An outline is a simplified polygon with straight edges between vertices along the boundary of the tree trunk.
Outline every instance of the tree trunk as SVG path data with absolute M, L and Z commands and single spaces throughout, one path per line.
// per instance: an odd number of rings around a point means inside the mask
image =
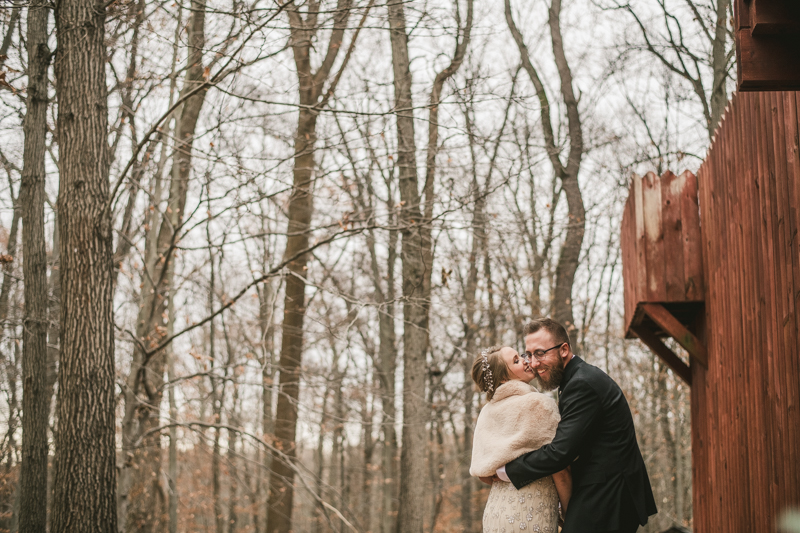
M 373 386 L 377 380 L 374 379 L 374 367 L 373 374 L 368 374 L 364 382 L 364 391 L 360 406 L 362 425 L 362 471 L 361 500 L 359 512 L 361 522 L 368 530 L 372 530 L 372 512 L 377 503 L 374 497 L 372 468 L 375 442 L 373 436 L 374 403 L 370 402 L 370 397 L 375 390 Z
M 220 380 L 215 369 L 218 365 L 216 347 L 216 321 L 213 317 L 209 323 L 209 360 L 211 368 L 208 374 L 211 388 L 212 412 L 212 424 L 217 425 L 213 429 L 213 445 L 211 459 L 213 508 L 215 528 L 216 533 L 224 533 L 224 514 L 222 506 L 220 473 L 221 449 L 220 441 L 221 437 L 222 411 L 224 401 L 226 382 L 224 378 Z M 215 259 L 210 231 L 210 214 L 206 225 L 206 232 L 209 254 L 210 278 L 208 296 L 208 310 L 209 316 L 214 311 L 214 298 L 216 291 L 216 276 Z M 210 213 L 210 184 L 207 190 L 207 196 L 209 203 L 207 210 Z M 227 369 L 223 372 L 227 374 Z
M 0 342 L 5 336 L 5 331 L 8 324 L 9 306 L 12 284 L 15 280 L 13 260 L 17 255 L 17 243 L 21 211 L 18 199 L 14 195 L 13 185 L 8 167 L 3 160 L 9 180 L 9 190 L 13 212 L 7 243 L 6 253 L 12 260 L 2 264 L 3 278 L 0 288 Z M 9 389 L 8 424 L 5 440 L 7 441 L 8 457 L 4 458 L 5 450 L 0 457 L 0 463 L 5 462 L 5 475 L 10 476 L 14 460 L 15 441 L 17 414 L 19 407 L 16 386 L 17 367 L 13 356 L 7 356 L 0 349 L 0 365 L 4 368 Z M 0 485 L 0 513 L 9 520 L 0 518 L 0 527 L 10 526 L 10 519 L 18 517 L 13 510 L 13 498 L 18 492 L 12 484 Z M 15 4 L 11 13 L 8 29 L 0 46 L 0 69 L 4 66 L 5 58 L 9 48 L 21 14 L 20 4 Z
M 5 61 L 7 58 L 8 49 L 10 48 L 14 33 L 17 28 L 18 23 L 21 16 L 21 10 L 22 2 L 13 2 L 13 8 L 12 8 L 8 23 L 8 29 L 6 33 L 3 37 L 2 43 L 0 43 L 0 69 L 4 68 Z
M 53 533 L 98 532 L 117 533 L 114 398 L 114 339 L 112 299 L 113 243 L 109 201 L 108 120 L 106 79 L 105 10 L 86 0 L 59 0 L 55 5 L 56 34 L 58 42 L 55 63 L 60 180 L 57 206 L 60 243 L 62 311 L 61 354 L 58 381 L 58 394 L 51 529 Z
M 49 398 L 47 391 L 47 372 L 48 294 L 44 212 L 45 194 L 46 115 L 48 103 L 48 84 L 47 75 L 51 54 L 47 46 L 49 7 L 44 0 L 33 0 L 28 8 L 27 35 L 28 63 L 28 88 L 24 124 L 24 162 L 19 197 L 23 228 L 22 234 L 25 313 L 23 321 L 23 375 L 22 461 L 20 479 L 20 514 L 19 529 L 21 533 L 37 533 L 45 530 L 47 515 L 47 489 Z
M 331 487 L 336 489 L 336 495 L 335 504 L 337 508 L 343 511 L 347 508 L 347 500 L 346 496 L 348 483 L 345 468 L 345 464 L 346 444 L 344 434 L 344 427 L 345 413 L 344 408 L 343 385 L 344 371 L 337 371 L 334 386 L 335 390 L 334 395 L 335 401 L 334 405 L 335 421 L 332 439 L 332 472 L 336 474 L 331 479 Z M 338 531 L 341 533 L 344 531 L 344 523 L 338 522 Z M 338 355 L 334 362 L 334 369 L 338 364 Z
M 315 479 L 315 489 L 318 497 L 324 500 L 323 490 L 324 482 L 323 480 L 325 459 L 324 454 L 324 443 L 327 421 L 328 399 L 330 391 L 330 382 L 328 382 L 325 389 L 321 411 L 319 427 L 319 433 L 317 437 L 317 445 L 315 453 L 316 470 Z M 321 529 L 324 517 L 326 512 L 323 506 L 317 502 L 312 520 L 312 533 L 318 533 Z
M 305 308 L 305 283 L 302 278 L 308 259 L 306 255 L 289 264 L 289 274 L 286 279 L 282 343 L 279 364 L 279 391 L 275 422 L 275 433 L 276 441 L 290 460 L 294 460 L 296 453 L 295 443 L 297 419 L 296 403 L 299 396 L 300 368 L 302 357 Z M 290 257 L 308 247 L 308 234 L 313 206 L 312 187 L 316 117 L 301 109 L 295 144 L 294 188 L 289 207 L 288 240 L 284 257 Z M 273 460 L 267 523 L 269 532 L 282 532 L 291 530 L 294 470 L 282 460 Z
M 161 477 L 161 435 L 157 432 L 141 438 L 159 424 L 166 359 L 166 350 L 147 355 L 137 343 L 134 349 L 133 358 L 125 392 L 125 409 L 122 427 L 125 458 L 120 484 L 126 510 L 125 530 L 131 533 L 145 533 L 160 531 L 167 519 L 159 481 Z M 168 205 L 162 218 L 156 241 L 149 240 L 145 252 L 149 274 L 144 276 L 140 308 L 136 324 L 136 334 L 143 346 L 150 349 L 156 346 L 166 334 L 162 318 L 168 315 L 169 300 L 174 296 L 173 284 L 174 252 L 181 231 L 191 169 L 194 134 L 206 93 L 205 89 L 184 101 L 176 126 L 176 144 L 173 155 Z M 189 51 L 187 69 L 181 94 L 187 94 L 203 82 L 203 48 L 205 44 L 205 0 L 193 0 L 189 24 Z
M 261 419 L 263 436 L 271 436 L 274 431 L 273 404 L 274 376 L 274 345 L 273 341 L 274 333 L 274 307 L 277 291 L 273 289 L 272 282 L 268 281 L 263 286 L 258 288 L 259 308 L 259 321 L 261 340 L 262 405 Z M 259 471 L 257 483 L 257 495 L 258 503 L 254 515 L 254 526 L 256 533 L 260 533 L 266 530 L 266 518 L 268 513 L 266 503 L 268 498 L 273 458 L 271 451 L 263 449 L 263 468 Z M 264 243 L 265 255 L 263 265 L 269 265 L 266 253 L 268 243 Z M 263 522 L 261 522 L 262 516 L 263 509 Z
M 533 64 L 521 33 L 513 21 L 510 0 L 505 0 L 505 11 L 506 21 L 519 50 L 523 65 L 536 90 L 540 105 L 540 118 L 545 140 L 545 147 L 555 174 L 560 180 L 568 205 L 568 217 L 567 232 L 556 267 L 552 309 L 550 314 L 570 332 L 577 331 L 573 315 L 572 293 L 575 274 L 578 267 L 585 228 L 585 212 L 578 178 L 584 147 L 578 102 L 572 86 L 573 80 L 570 68 L 564 52 L 560 23 L 561 0 L 552 0 L 548 20 L 554 57 L 560 80 L 560 92 L 567 111 L 569 146 L 566 165 L 561 160 L 561 149 L 556 140 L 553 127 L 549 102 L 544 86 Z
M 177 491 L 178 474 L 177 451 L 177 425 L 171 425 L 169 431 L 168 468 L 168 516 L 169 522 L 168 529 L 169 533 L 177 533 L 178 489 Z M 168 379 L 170 384 L 168 391 L 169 419 L 171 423 L 177 422 L 178 415 L 175 394 L 175 381 L 174 361 L 172 354 L 172 345 L 166 347 L 168 362 Z M 168 330 L 168 335 L 172 335 L 175 316 L 174 300 L 170 299 L 169 305 Z
M 395 266 L 397 258 L 398 231 L 394 228 L 396 224 L 394 191 L 390 190 L 386 198 L 386 207 L 388 215 L 388 245 L 385 278 L 381 271 L 376 248 L 375 229 L 367 230 L 366 237 L 370 260 L 372 282 L 378 307 L 379 343 L 377 358 L 374 362 L 374 368 L 381 405 L 381 418 L 380 425 L 383 436 L 382 443 L 380 498 L 380 525 L 378 529 L 384 533 L 392 533 L 396 524 L 398 476 L 397 437 L 395 427 L 397 421 L 395 408 L 397 355 L 395 322 Z M 373 211 L 372 197 L 376 197 L 370 174 L 365 178 L 366 188 L 360 181 L 356 181 L 358 194 L 356 198 L 364 211 Z
M 9 406 L 8 428 L 5 438 L 8 452 L 3 471 L 3 477 L 7 480 L 12 481 L 12 469 L 20 460 L 15 438 L 18 414 L 20 409 L 17 388 L 18 362 L 21 357 L 19 343 L 13 342 L 13 354 L 4 361 L 5 372 L 9 391 L 8 392 Z M 0 527 L 8 528 L 12 532 L 18 531 L 19 505 L 19 485 L 10 482 L 0 486 L 0 494 L 3 498 L 2 516 L 5 520 L 0 521 Z
M 548 21 L 550 29 L 555 61 L 559 74 L 561 95 L 567 111 L 570 146 L 567 162 L 558 173 L 568 203 L 568 220 L 567 233 L 561 249 L 556 269 L 553 316 L 570 331 L 576 331 L 572 301 L 572 290 L 576 271 L 578 267 L 585 230 L 585 211 L 578 179 L 584 147 L 581 122 L 577 99 L 572 86 L 573 80 L 570 68 L 564 52 L 560 22 L 561 0 L 552 0 Z
M 423 527 L 424 491 L 419 490 L 419 481 L 425 478 L 426 430 L 428 415 L 425 390 L 427 371 L 426 357 L 427 341 L 428 302 L 424 300 L 425 253 L 421 232 L 420 196 L 418 187 L 410 70 L 404 4 L 391 2 L 388 6 L 393 67 L 398 144 L 397 163 L 401 201 L 400 224 L 402 235 L 402 256 L 404 333 L 403 426 L 400 466 L 400 487 L 397 531 L 405 533 L 422 533 Z
M 177 425 L 171 425 L 169 431 L 168 466 L 168 533 L 177 533 L 178 525 L 178 511 L 179 495 L 177 486 L 179 473 L 177 454 L 178 429 Z M 173 105 L 174 94 L 176 89 L 176 68 L 178 56 L 178 47 L 180 32 L 182 28 L 183 11 L 181 1 L 177 3 L 177 23 L 174 38 L 170 85 L 169 108 Z M 175 395 L 175 367 L 171 343 L 165 355 L 168 361 L 168 380 L 171 384 L 168 390 L 168 404 L 170 421 L 174 424 L 177 420 L 178 413 Z M 162 192 L 163 171 L 167 156 L 167 143 L 162 143 L 158 168 L 154 176 L 154 189 L 152 193 L 151 205 L 156 207 L 160 204 Z M 174 333 L 175 311 L 174 297 L 168 300 L 168 313 L 167 334 L 168 338 Z M 146 234 L 146 241 L 154 242 L 156 236 L 154 223 L 156 212 L 155 208 L 149 218 L 150 231 Z M 167 138 L 171 138 L 171 128 L 167 126 Z
M 132 224 L 133 218 L 133 212 L 137 202 L 138 192 L 141 187 L 141 180 L 148 163 L 157 145 L 163 138 L 163 133 L 151 139 L 141 161 L 137 160 L 133 166 L 127 189 L 128 200 L 122 216 L 117 245 L 113 258 L 114 270 L 114 286 L 116 286 L 122 264 L 129 254 L 133 244 L 132 240 L 134 229 Z M 131 133 L 131 143 L 137 143 L 137 134 L 134 96 L 133 89 L 137 74 L 137 61 L 140 37 L 140 29 L 145 17 L 145 0 L 137 0 L 129 7 L 134 11 L 130 49 L 130 59 L 120 95 L 122 111 L 120 125 L 127 123 Z
M 313 210 L 313 189 L 315 162 L 314 153 L 317 136 L 316 129 L 319 106 L 323 105 L 334 89 L 338 76 L 323 96 L 323 85 L 328 79 L 341 45 L 350 12 L 351 0 L 339 0 L 325 58 L 315 73 L 311 68 L 311 50 L 317 29 L 318 6 L 315 2 L 308 6 L 308 14 L 304 20 L 297 9 L 288 9 L 291 28 L 291 41 L 298 76 L 300 108 L 294 144 L 293 188 L 289 203 L 287 241 L 284 257 L 292 257 L 308 247 L 311 218 Z M 289 274 L 286 278 L 282 342 L 279 364 L 279 392 L 275 420 L 275 439 L 289 461 L 294 461 L 296 454 L 297 403 L 299 395 L 305 311 L 305 285 L 304 276 L 308 261 L 306 254 L 288 264 Z M 269 502 L 268 533 L 291 531 L 294 471 L 284 460 L 273 462 Z
M 0 341 L 4 335 L 5 329 L 8 324 L 9 305 L 12 283 L 14 281 L 13 268 L 13 261 L 2 264 L 3 275 L 3 281 L 0 290 Z M 7 255 L 16 259 L 17 249 L 17 242 L 21 210 L 18 199 L 14 199 L 12 190 L 12 205 L 14 209 L 7 244 Z
M 467 15 L 464 28 L 459 27 L 454 55 L 450 63 L 436 75 L 430 95 L 430 102 L 428 126 L 428 140 L 426 156 L 426 165 L 425 180 L 423 188 L 424 204 L 423 220 L 420 229 L 424 267 L 422 302 L 426 306 L 425 313 L 428 320 L 430 314 L 433 262 L 433 223 L 435 196 L 436 158 L 439 151 L 439 107 L 445 83 L 458 71 L 464 59 L 470 40 L 473 18 L 473 11 L 474 0 L 467 0 Z M 427 333 L 429 326 L 426 320 L 424 327 Z M 458 11 L 458 0 L 454 2 Z M 456 20 L 461 21 L 458 15 Z M 413 112 L 407 112 L 413 116 Z
M 50 259 L 50 270 L 49 289 L 50 297 L 48 309 L 49 322 L 48 326 L 46 391 L 48 406 L 51 405 L 56 381 L 60 354 L 59 338 L 60 334 L 61 314 L 60 243 L 57 211 L 54 215 L 54 224 L 52 242 L 52 253 Z
M 5 463 L 3 475 L 9 480 L 14 460 L 14 455 L 17 414 L 19 408 L 16 384 L 17 380 L 16 362 L 13 356 L 7 356 L 0 350 L 0 364 L 5 372 L 8 388 L 8 425 L 5 440 L 8 443 L 6 447 L 8 451 L 7 458 L 4 449 L 0 459 L 0 463 Z M 13 278 L 13 262 L 3 264 L 3 279 L 0 291 L 0 342 L 4 337 L 8 320 L 9 302 Z M 10 528 L 10 517 L 17 516 L 13 512 L 14 495 L 19 491 L 11 484 L 0 485 L 0 512 L 3 517 L 0 521 L 0 527 Z M 14 208 L 7 246 L 7 254 L 12 257 L 16 255 L 18 228 L 20 220 L 18 202 L 14 201 L 12 188 L 12 199 Z
M 397 491 L 399 486 L 398 479 L 398 444 L 396 430 L 397 415 L 395 406 L 397 357 L 395 318 L 395 268 L 398 233 L 396 229 L 390 229 L 389 236 L 385 294 L 381 286 L 382 277 L 380 272 L 374 238 L 370 232 L 368 240 L 373 274 L 373 281 L 381 310 L 378 315 L 379 327 L 379 341 L 377 371 L 380 389 L 382 411 L 380 424 L 383 436 L 382 449 L 382 481 L 381 485 L 382 501 L 381 505 L 382 509 L 381 529 L 382 533 L 392 533 L 396 524 L 398 506 Z M 394 216 L 389 219 L 390 226 L 394 224 Z M 388 196 L 390 205 L 392 203 L 392 195 Z M 392 205 L 387 206 L 391 213 Z
M 465 352 L 462 363 L 464 380 L 464 424 L 463 455 L 460 462 L 461 478 L 461 518 L 464 533 L 473 532 L 473 508 L 472 499 L 473 479 L 469 472 L 471 461 L 471 453 L 473 433 L 473 413 L 474 389 L 471 375 L 472 363 L 477 351 L 477 342 L 479 324 L 476 320 L 477 297 L 480 251 L 486 249 L 487 241 L 486 234 L 485 209 L 486 197 L 478 183 L 473 123 L 468 108 L 465 116 L 472 163 L 472 190 L 473 194 L 472 243 L 469 258 L 469 268 L 464 296 L 465 314 L 464 348 Z M 488 191 L 488 180 L 483 190 Z

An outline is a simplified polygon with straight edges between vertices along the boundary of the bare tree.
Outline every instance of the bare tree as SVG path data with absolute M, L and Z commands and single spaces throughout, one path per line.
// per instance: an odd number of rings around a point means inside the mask
M 381 263 L 378 247 L 381 243 L 381 232 L 374 228 L 366 229 L 365 238 L 369 262 L 364 269 L 369 277 L 377 312 L 378 330 L 378 347 L 369 351 L 373 359 L 374 368 L 381 404 L 381 416 L 380 425 L 382 436 L 381 479 L 381 532 L 386 533 L 393 531 L 397 514 L 398 464 L 398 442 L 395 426 L 397 418 L 395 406 L 397 361 L 397 336 L 395 324 L 396 272 L 398 233 L 397 226 L 396 187 L 392 180 L 393 168 L 382 165 L 370 138 L 370 123 L 360 133 L 366 145 L 368 169 L 361 173 L 357 166 L 357 159 L 346 140 L 342 145 L 353 174 L 353 183 L 345 182 L 345 189 L 350 195 L 356 210 L 364 213 L 370 223 L 376 223 L 382 218 L 377 214 L 382 206 L 385 211 L 385 223 L 388 227 L 384 237 L 387 254 L 384 267 Z M 375 174 L 381 175 L 386 189 L 385 198 L 381 200 L 375 190 L 381 181 L 374 182 Z M 341 123 L 337 120 L 339 131 L 343 138 L 348 139 Z
M 463 290 L 464 309 L 463 356 L 462 360 L 464 387 L 463 394 L 464 416 L 461 468 L 461 497 L 460 508 L 462 525 L 465 533 L 473 531 L 474 520 L 473 489 L 474 481 L 469 472 L 472 456 L 471 451 L 474 420 L 473 408 L 475 399 L 473 382 L 471 377 L 472 363 L 476 354 L 480 333 L 480 319 L 477 314 L 479 304 L 478 295 L 478 287 L 480 279 L 480 261 L 484 260 L 484 268 L 489 269 L 489 255 L 481 252 L 488 250 L 488 225 L 486 209 L 497 157 L 512 106 L 518 71 L 514 74 L 502 123 L 498 131 L 490 157 L 488 171 L 483 184 L 479 183 L 477 146 L 478 142 L 474 114 L 473 80 L 468 78 L 464 106 L 464 118 L 470 154 L 472 204 L 471 243 L 468 261 L 468 270 Z M 486 346 L 492 345 L 491 333 Z M 486 291 L 490 292 L 491 288 L 487 286 Z
M 617 336 L 621 319 L 617 228 L 624 174 L 635 165 L 672 165 L 688 147 L 701 154 L 707 123 L 691 86 L 652 55 L 627 11 L 602 9 L 615 0 L 580 0 L 575 4 L 512 4 L 521 30 L 523 8 L 538 18 L 550 11 L 540 47 L 527 32 L 529 66 L 506 61 L 509 30 L 466 0 L 427 5 L 390 2 L 384 15 L 374 15 L 372 0 L 292 2 L 183 2 L 169 5 L 135 0 L 106 4 L 104 69 L 108 79 L 103 138 L 115 188 L 108 209 L 115 242 L 108 266 L 113 286 L 118 397 L 92 413 L 120 412 L 117 518 L 119 531 L 364 531 L 477 530 L 488 489 L 468 475 L 473 425 L 481 400 L 472 387 L 470 362 L 481 346 L 515 341 L 529 315 L 555 311 L 570 272 L 558 268 L 564 246 L 575 224 L 567 196 L 574 154 L 572 111 L 577 110 L 584 146 L 580 162 L 584 236 L 568 296 L 576 323 L 575 342 L 587 356 L 597 353 L 630 400 L 659 499 L 666 498 L 663 516 L 652 521 L 647 533 L 674 521 L 691 526 L 690 479 L 687 392 L 647 356 Z M 5 252 L 0 300 L 0 529 L 16 530 L 25 498 L 20 491 L 22 402 L 25 323 L 24 291 L 30 291 L 18 237 L 26 194 L 17 195 L 24 164 L 25 89 L 30 68 L 25 5 L 16 1 L 0 13 L 0 131 L 0 244 Z M 50 268 L 48 396 L 62 339 L 74 338 L 75 297 L 59 316 L 59 287 L 85 280 L 58 251 L 76 248 L 57 228 L 77 226 L 44 197 L 44 217 Z M 684 0 L 645 0 L 632 4 L 656 50 L 677 66 L 677 55 L 668 46 L 661 4 L 682 24 L 685 46 L 696 56 L 709 99 L 711 44 Z M 62 171 L 57 134 L 46 133 L 47 192 L 56 185 Z M 587 49 L 566 25 L 583 27 L 590 16 L 609 19 Z M 692 0 L 713 33 L 716 0 Z M 76 366 L 64 346 L 70 385 L 89 365 Z M 649 66 L 622 82 L 614 76 L 645 59 Z M 82 42 L 93 42 L 92 25 L 77 26 Z M 701 118 L 687 137 L 686 109 Z M 60 407 L 49 416 L 49 427 L 61 428 Z M 68 477 L 54 479 L 63 501 Z M 106 432 L 100 446 L 92 434 L 92 447 L 111 450 Z M 622 94 L 601 86 L 621 82 Z
M 294 138 L 294 162 L 292 192 L 288 210 L 288 234 L 285 257 L 290 258 L 308 247 L 313 204 L 313 189 L 315 177 L 315 152 L 317 119 L 320 111 L 332 96 L 350 57 L 358 35 L 358 29 L 353 32 L 350 45 L 337 74 L 330 79 L 332 70 L 341 49 L 352 7 L 352 0 L 338 0 L 333 17 L 333 24 L 324 59 L 316 70 L 312 69 L 311 54 L 313 42 L 321 28 L 318 21 L 321 2 L 314 0 L 308 4 L 304 15 L 297 6 L 287 9 L 291 31 L 291 42 L 299 84 L 300 107 L 296 132 Z M 281 352 L 279 364 L 279 394 L 276 408 L 275 436 L 288 457 L 293 459 L 296 455 L 297 402 L 300 383 L 300 368 L 302 360 L 304 319 L 306 310 L 304 273 L 309 257 L 304 254 L 289 263 L 285 289 Z M 291 530 L 294 470 L 284 460 L 273 463 L 267 523 L 268 532 Z
M 207 89 L 195 90 L 205 82 L 203 59 L 206 5 L 204 0 L 192 0 L 188 29 L 189 49 L 185 78 L 179 99 L 185 99 L 176 123 L 176 145 L 173 153 L 170 185 L 166 212 L 161 219 L 158 233 L 153 232 L 145 247 L 146 273 L 141 293 L 141 305 L 136 324 L 137 340 L 125 390 L 125 408 L 123 420 L 123 446 L 126 456 L 121 475 L 120 488 L 125 531 L 133 532 L 158 531 L 164 521 L 165 506 L 161 496 L 161 435 L 150 431 L 158 426 L 166 365 L 166 352 L 162 350 L 149 355 L 143 348 L 154 349 L 166 334 L 162 318 L 168 315 L 169 299 L 174 296 L 173 285 L 174 255 L 183 222 L 192 165 L 192 151 L 195 132 Z
M 728 83 L 734 63 L 733 29 L 727 23 L 733 16 L 732 0 L 687 0 L 680 4 L 657 0 L 655 6 L 654 24 L 641 13 L 643 7 L 628 3 L 613 2 L 613 8 L 623 10 L 630 14 L 640 31 L 642 41 L 630 45 L 644 50 L 672 73 L 687 82 L 701 107 L 709 139 L 711 138 L 721 118 L 728 100 Z M 700 44 L 692 38 L 696 35 L 700 35 Z M 689 10 L 685 17 L 679 12 L 685 9 Z
M 561 159 L 562 148 L 554 132 L 550 102 L 538 72 L 532 62 L 523 37 L 513 20 L 510 0 L 505 0 L 505 14 L 507 23 L 519 50 L 523 66 L 536 90 L 540 105 L 540 119 L 545 141 L 545 148 L 555 174 L 559 179 L 568 204 L 569 218 L 566 235 L 562 245 L 556 270 L 551 315 L 570 330 L 576 329 L 572 301 L 572 293 L 575 276 L 579 263 L 585 228 L 585 211 L 578 176 L 584 151 L 584 141 L 578 102 L 573 89 L 573 76 L 565 54 L 560 24 L 561 0 L 552 0 L 548 13 L 548 20 L 554 57 L 559 76 L 561 97 L 566 108 L 569 149 L 565 164 Z
M 425 477 L 426 426 L 428 418 L 425 389 L 427 378 L 427 344 L 428 304 L 425 299 L 426 243 L 423 242 L 422 217 L 417 169 L 410 65 L 404 3 L 397 2 L 388 4 L 397 130 L 397 165 L 399 189 L 402 206 L 399 218 L 401 228 L 403 307 L 404 326 L 403 331 L 403 425 L 400 467 L 400 492 L 396 531 L 413 533 L 423 532 L 424 492 L 419 490 L 417 483 Z
M 47 75 L 51 54 L 47 45 L 48 33 L 49 6 L 45 1 L 34 0 L 28 7 L 27 30 L 28 68 L 27 106 L 23 129 L 25 134 L 22 179 L 19 198 L 23 227 L 22 235 L 24 260 L 23 265 L 25 301 L 25 317 L 23 321 L 23 373 L 22 466 L 20 484 L 20 532 L 25 533 L 39 532 L 46 530 L 48 444 L 47 435 L 50 401 L 47 384 L 48 370 L 47 366 L 48 304 L 47 259 L 45 240 L 45 160 L 47 127 L 48 85 Z
M 78 532 L 98 532 L 117 533 L 114 401 L 114 361 L 112 257 L 113 249 L 109 186 L 107 99 L 106 79 L 105 10 L 86 0 L 63 0 L 55 5 L 56 36 L 58 41 L 55 62 L 60 180 L 58 200 L 62 305 L 61 354 L 58 380 L 57 427 L 55 434 L 55 451 L 51 529 L 55 533 Z

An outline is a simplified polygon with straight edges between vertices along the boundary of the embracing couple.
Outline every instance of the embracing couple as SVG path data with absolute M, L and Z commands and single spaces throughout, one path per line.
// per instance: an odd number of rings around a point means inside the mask
M 552 319 L 543 318 L 530 322 L 524 328 L 525 352 L 521 355 L 511 347 L 493 347 L 483 351 L 473 363 L 472 376 L 479 390 L 486 392 L 488 401 L 481 411 L 475 429 L 470 473 L 492 486 L 483 517 L 483 531 L 495 533 L 525 530 L 544 533 L 558 531 L 559 501 L 563 515 L 563 533 L 633 533 L 657 511 L 645 465 L 638 447 L 631 412 L 621 389 L 607 374 L 573 354 L 565 327 Z M 558 389 L 558 406 L 550 396 L 533 391 L 529 383 L 535 379 L 543 391 Z

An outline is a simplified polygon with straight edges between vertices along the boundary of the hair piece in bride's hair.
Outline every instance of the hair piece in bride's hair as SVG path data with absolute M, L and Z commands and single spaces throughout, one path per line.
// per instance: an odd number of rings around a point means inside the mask
M 479 391 L 486 392 L 488 401 L 492 399 L 493 395 L 497 388 L 509 379 L 508 369 L 501 353 L 503 346 L 492 346 L 483 350 L 475 358 L 473 363 L 471 376 Z
M 483 368 L 483 380 L 486 387 L 486 391 L 490 393 L 490 394 L 494 392 L 494 387 L 493 378 L 491 370 L 488 359 L 489 349 L 484 349 L 481 353 Z

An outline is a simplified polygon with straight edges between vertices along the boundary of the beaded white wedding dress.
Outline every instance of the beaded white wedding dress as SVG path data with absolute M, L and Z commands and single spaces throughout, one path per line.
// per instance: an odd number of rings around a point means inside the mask
M 548 476 L 529 484 L 518 491 L 511 483 L 496 480 L 492 485 L 483 516 L 483 533 L 509 533 L 522 531 L 540 533 L 557 533 L 558 507 L 559 498 L 552 477 Z

